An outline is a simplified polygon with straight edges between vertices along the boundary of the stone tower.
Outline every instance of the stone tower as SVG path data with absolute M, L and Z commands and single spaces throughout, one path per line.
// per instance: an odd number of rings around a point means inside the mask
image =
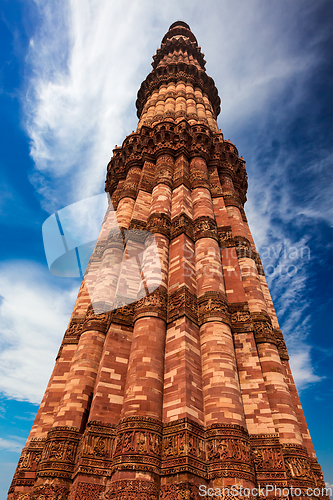
M 153 59 L 153 69 L 141 86 L 137 100 L 138 128 L 115 149 L 107 170 L 106 187 L 117 215 L 108 210 L 85 276 L 46 391 L 26 445 L 23 450 L 9 493 L 9 499 L 157 500 L 200 499 L 206 493 L 234 485 L 245 488 L 270 485 L 282 488 L 298 488 L 302 497 L 308 488 L 325 487 L 288 363 L 288 355 L 267 285 L 263 268 L 244 213 L 247 185 L 245 163 L 232 143 L 225 141 L 216 121 L 220 108 L 220 99 L 213 80 L 206 74 L 204 57 L 187 23 L 174 22 Z M 125 248 L 137 256 L 142 279 L 138 285 L 121 271 Z M 146 245 L 151 235 L 155 241 L 155 253 Z M 137 287 L 131 301 L 123 299 Z M 289 496 L 272 491 L 270 497 Z

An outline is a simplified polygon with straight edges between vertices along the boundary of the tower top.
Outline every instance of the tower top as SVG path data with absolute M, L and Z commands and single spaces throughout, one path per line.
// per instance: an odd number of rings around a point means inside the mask
M 199 89 L 208 99 L 212 108 L 213 116 L 215 120 L 220 111 L 220 99 L 213 79 L 207 75 L 205 68 L 206 61 L 195 36 L 192 32 L 188 24 L 182 21 L 175 21 L 169 28 L 169 29 L 162 39 L 161 46 L 153 57 L 152 66 L 153 70 L 142 83 L 138 93 L 136 104 L 138 118 L 140 118 L 147 100 L 152 96 L 153 92 L 157 92 L 162 85 L 166 86 L 171 82 L 177 83 L 181 81 L 185 84 L 191 84 L 194 89 Z
M 179 21 L 181 20 L 175 22 L 169 27 L 169 31 L 174 28 L 178 26 L 181 26 L 186 28 L 190 30 L 190 26 L 186 23 L 182 21 Z
M 188 24 L 182 21 L 177 21 L 170 25 L 168 32 L 165 35 L 162 40 L 162 44 L 167 42 L 167 40 L 179 35 L 185 36 L 187 38 L 192 42 L 194 42 L 197 46 L 197 41 Z

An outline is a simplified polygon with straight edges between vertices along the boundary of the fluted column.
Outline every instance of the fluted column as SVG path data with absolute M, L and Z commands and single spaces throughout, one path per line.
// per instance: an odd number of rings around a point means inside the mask
M 143 254 L 142 263 L 142 271 L 146 281 L 142 283 L 142 298 L 135 304 L 133 336 L 126 379 L 124 398 L 121 416 L 121 424 L 117 432 L 117 442 L 114 459 L 116 464 L 110 487 L 112 491 L 116 491 L 120 482 L 126 479 L 129 489 L 132 481 L 139 478 L 157 495 L 159 480 L 157 475 L 160 456 L 164 361 L 166 326 L 166 299 L 168 279 L 169 240 L 170 228 L 171 202 L 171 187 L 173 171 L 173 158 L 167 154 L 161 154 L 156 161 L 155 186 L 152 193 L 150 212 L 147 223 L 147 230 L 153 233 L 146 241 L 146 248 Z M 133 431 L 131 439 L 142 439 L 142 445 L 139 449 L 137 444 L 132 444 L 132 454 L 136 455 L 145 452 L 146 461 L 145 472 L 140 472 L 140 467 L 134 458 L 134 472 L 128 473 L 125 466 L 119 465 L 126 462 L 126 457 L 129 452 L 126 442 L 126 429 L 130 426 L 138 431 Z M 146 297 L 146 292 L 150 286 L 155 287 L 156 283 L 160 283 L 159 288 Z M 155 250 L 152 244 L 152 237 L 155 241 Z M 148 437 L 147 430 L 147 425 L 150 430 Z
M 171 223 L 172 221 L 169 264 L 168 305 L 168 324 L 166 341 L 165 360 L 163 414 L 163 422 L 168 423 L 181 418 L 189 418 L 202 425 L 203 421 L 202 379 L 201 368 L 199 329 L 197 319 L 197 294 L 195 264 L 195 251 L 193 239 L 193 213 L 191 193 L 188 185 L 189 173 L 189 162 L 183 154 L 176 159 L 173 181 Z

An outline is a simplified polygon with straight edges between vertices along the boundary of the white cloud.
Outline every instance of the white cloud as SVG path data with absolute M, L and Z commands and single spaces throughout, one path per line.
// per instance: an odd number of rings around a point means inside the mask
M 32 403 L 39 403 L 42 397 L 54 364 L 55 357 L 58 350 L 72 310 L 78 290 L 72 282 L 61 281 L 62 289 L 46 268 L 28 261 L 12 261 L 4 263 L 0 266 L 1 299 L 0 308 L 1 327 L 0 332 L 0 390 L 8 397 L 20 400 L 26 400 Z
M 25 443 L 25 440 L 18 437 L 17 438 L 11 439 L 6 439 L 0 438 L 0 449 L 6 450 L 8 451 L 20 453 Z
M 290 358 L 290 364 L 294 380 L 299 390 L 305 389 L 308 385 L 312 383 L 319 382 L 323 378 L 316 375 L 313 368 L 311 364 L 310 347 L 304 344 L 298 348 L 298 352 L 294 353 Z

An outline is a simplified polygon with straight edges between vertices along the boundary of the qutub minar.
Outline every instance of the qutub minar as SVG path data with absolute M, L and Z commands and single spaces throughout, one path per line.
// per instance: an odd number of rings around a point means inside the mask
M 106 192 L 110 194 L 120 230 L 115 232 L 112 211 L 108 210 L 84 279 L 47 388 L 9 490 L 9 499 L 158 500 L 199 499 L 204 492 L 235 485 L 250 489 L 271 485 L 281 488 L 298 488 L 305 497 L 307 489 L 325 487 L 289 366 L 286 346 L 278 323 L 260 259 L 254 244 L 243 207 L 246 200 L 247 182 L 245 163 L 232 142 L 224 140 L 216 121 L 220 108 L 220 99 L 213 80 L 205 73 L 205 60 L 195 37 L 186 23 L 179 21 L 171 25 L 153 59 L 153 69 L 141 86 L 137 100 L 138 127 L 115 149 L 107 170 Z M 121 298 L 130 292 L 132 278 L 119 272 L 120 266 L 111 264 L 124 258 L 124 244 L 131 250 L 125 234 L 132 234 L 131 246 L 137 248 L 142 279 L 137 300 L 127 303 Z M 154 238 L 157 246 L 157 257 L 145 250 L 147 234 Z M 157 261 L 161 269 L 159 285 L 149 294 L 149 287 L 157 278 Z M 89 280 L 95 281 L 94 300 L 89 292 Z M 113 294 L 117 302 L 108 304 L 108 294 Z M 273 491 L 269 497 L 278 498 L 279 494 Z

